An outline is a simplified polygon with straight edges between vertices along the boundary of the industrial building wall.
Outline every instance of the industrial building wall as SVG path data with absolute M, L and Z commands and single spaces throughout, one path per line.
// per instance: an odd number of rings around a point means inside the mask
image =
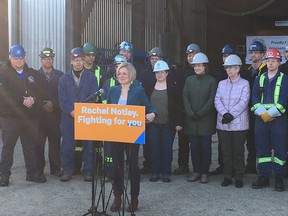
M 104 53 L 106 58 L 110 57 L 115 53 L 111 52 L 106 51 L 109 50 L 117 50 L 119 44 L 122 40 L 126 40 L 131 41 L 132 35 L 131 25 L 132 21 L 131 19 L 132 15 L 132 6 L 130 1 L 124 0 L 104 0 L 96 0 L 92 11 L 89 16 L 88 20 L 85 25 L 81 37 L 82 43 L 89 42 L 93 42 L 97 47 L 104 48 L 106 52 Z M 85 6 L 89 0 L 81 1 L 82 12 Z
M 66 55 L 65 42 L 65 0 L 51 0 L 47 1 L 43 0 L 23 0 L 19 1 L 15 0 L 11 0 L 9 8 L 10 14 L 10 45 L 17 43 L 22 44 L 27 53 L 26 60 L 29 66 L 37 69 L 40 67 L 39 58 L 39 51 L 45 47 L 50 47 L 54 50 L 56 54 L 54 66 L 58 69 L 63 70 L 65 69 L 65 59 Z

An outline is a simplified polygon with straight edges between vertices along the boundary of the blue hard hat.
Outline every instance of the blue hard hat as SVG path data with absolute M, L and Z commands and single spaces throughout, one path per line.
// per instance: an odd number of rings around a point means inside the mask
M 154 66 L 153 72 L 156 72 L 169 70 L 169 66 L 168 65 L 165 61 L 161 60 L 160 60 L 156 62 Z
M 235 54 L 236 52 L 236 51 L 232 45 L 231 44 L 227 44 L 222 48 L 222 52 L 220 53 L 225 54 Z
M 74 48 L 71 50 L 70 56 L 70 59 L 74 59 L 80 57 L 84 58 L 85 56 L 85 55 L 82 48 L 78 47 Z
M 14 44 L 16 45 L 11 46 L 9 53 L 10 56 L 14 58 L 24 58 L 26 56 L 26 52 L 24 48 L 20 45 L 18 44 Z
M 122 41 L 119 46 L 119 50 L 133 51 L 133 47 L 132 43 L 131 43 L 127 41 Z
M 250 45 L 249 47 L 249 51 L 259 51 L 263 52 L 265 50 L 264 47 L 264 46 L 261 42 L 257 41 L 253 41 Z
M 114 59 L 113 64 L 117 64 L 126 63 L 127 61 L 126 57 L 123 55 L 119 54 L 115 56 Z

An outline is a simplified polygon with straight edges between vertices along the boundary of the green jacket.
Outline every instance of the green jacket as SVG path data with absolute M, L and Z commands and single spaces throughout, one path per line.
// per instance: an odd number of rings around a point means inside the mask
M 216 111 L 214 107 L 214 100 L 216 93 L 217 88 L 217 84 L 216 79 L 211 76 L 207 74 L 200 76 L 194 75 L 187 78 L 183 91 L 183 100 L 185 109 L 186 117 L 185 117 L 183 130 L 185 134 L 197 136 L 211 135 L 216 132 Z M 198 117 L 199 115 L 199 120 L 195 120 L 191 117 L 196 114 Z

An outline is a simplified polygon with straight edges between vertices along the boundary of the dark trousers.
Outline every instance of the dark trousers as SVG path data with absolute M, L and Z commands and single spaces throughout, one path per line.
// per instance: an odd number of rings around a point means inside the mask
M 282 165 L 277 162 L 277 160 L 282 160 L 280 161 L 285 162 L 287 158 L 288 133 L 288 120 L 286 115 L 281 115 L 283 116 L 278 117 L 274 120 L 265 124 L 260 117 L 256 116 L 255 127 L 255 132 L 257 155 L 257 159 L 263 158 L 267 158 L 272 157 L 272 148 L 274 151 L 274 161 L 261 162 L 259 161 L 257 166 L 258 170 L 261 175 L 269 176 L 272 172 L 276 175 L 283 176 L 286 172 L 286 168 L 285 164 Z
M 145 138 L 145 145 L 143 145 L 143 158 L 144 156 L 143 166 L 146 167 L 150 168 L 151 164 L 150 151 L 150 146 L 148 138 L 149 134 L 148 130 L 147 133 L 147 134 Z M 147 125 L 146 126 L 147 128 Z
M 171 173 L 171 165 L 173 157 L 173 143 L 175 135 L 175 131 L 171 126 L 169 123 L 165 124 L 160 124 L 150 123 L 150 124 L 148 128 L 149 135 L 149 139 L 151 155 L 151 166 L 152 174 L 158 176 L 159 176 L 160 173 L 164 175 L 170 175 Z
M 45 165 L 45 146 L 46 140 L 48 137 L 48 155 L 50 166 L 50 172 L 53 173 L 56 171 L 61 171 L 60 152 L 61 133 L 60 128 L 60 119 L 53 113 L 45 113 L 40 117 L 39 124 L 39 128 L 36 145 L 37 160 L 38 168 L 40 173 L 43 173 Z
M 246 131 L 228 131 L 218 130 L 218 134 L 220 139 L 222 151 L 223 165 L 224 165 L 223 169 L 223 173 L 225 177 L 230 178 L 232 177 L 233 169 L 235 172 L 233 177 L 237 180 L 242 180 L 245 171 L 244 152 L 245 148 L 244 147 L 246 136 Z
M 191 147 L 191 156 L 193 168 L 193 172 L 203 174 L 208 174 L 210 165 L 211 163 L 211 150 L 212 152 L 211 145 L 211 135 L 203 136 L 191 136 L 190 134 L 189 138 Z
M 256 155 L 255 138 L 255 130 L 254 132 L 255 124 L 255 116 L 253 112 L 250 112 L 249 115 L 249 130 L 247 131 L 246 138 L 246 147 L 248 152 L 247 159 L 247 164 L 255 164 L 256 166 Z
M 124 151 L 128 152 L 128 160 L 129 172 L 128 174 L 130 178 L 130 183 L 131 187 L 130 191 L 132 195 L 139 195 L 140 187 L 140 172 L 138 164 L 138 160 L 139 146 L 138 144 L 113 143 L 112 143 L 112 156 L 114 169 L 113 178 L 113 187 L 114 193 L 122 194 L 124 190 Z
M 179 146 L 178 153 L 178 163 L 179 167 L 188 167 L 189 165 L 189 151 L 190 153 L 189 146 L 189 136 L 181 131 L 179 131 L 178 134 L 178 148 Z
M 13 158 L 15 146 L 17 141 L 19 137 L 21 142 L 24 156 L 25 163 L 27 171 L 27 174 L 33 174 L 37 173 L 36 152 L 36 137 L 38 130 L 38 119 L 25 120 L 21 120 L 8 118 L 1 118 L 2 130 L 2 140 L 3 144 L 1 156 L 0 169 L 2 177 L 10 177 L 11 173 L 11 168 L 13 164 Z

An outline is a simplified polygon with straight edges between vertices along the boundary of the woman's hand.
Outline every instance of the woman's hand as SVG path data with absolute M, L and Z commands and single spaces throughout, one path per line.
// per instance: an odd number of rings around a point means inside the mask
M 182 126 L 176 126 L 175 129 L 177 132 L 182 130 Z
M 147 114 L 146 115 L 146 123 L 150 123 L 153 122 L 153 121 L 156 116 L 156 114 L 154 113 L 149 113 Z

